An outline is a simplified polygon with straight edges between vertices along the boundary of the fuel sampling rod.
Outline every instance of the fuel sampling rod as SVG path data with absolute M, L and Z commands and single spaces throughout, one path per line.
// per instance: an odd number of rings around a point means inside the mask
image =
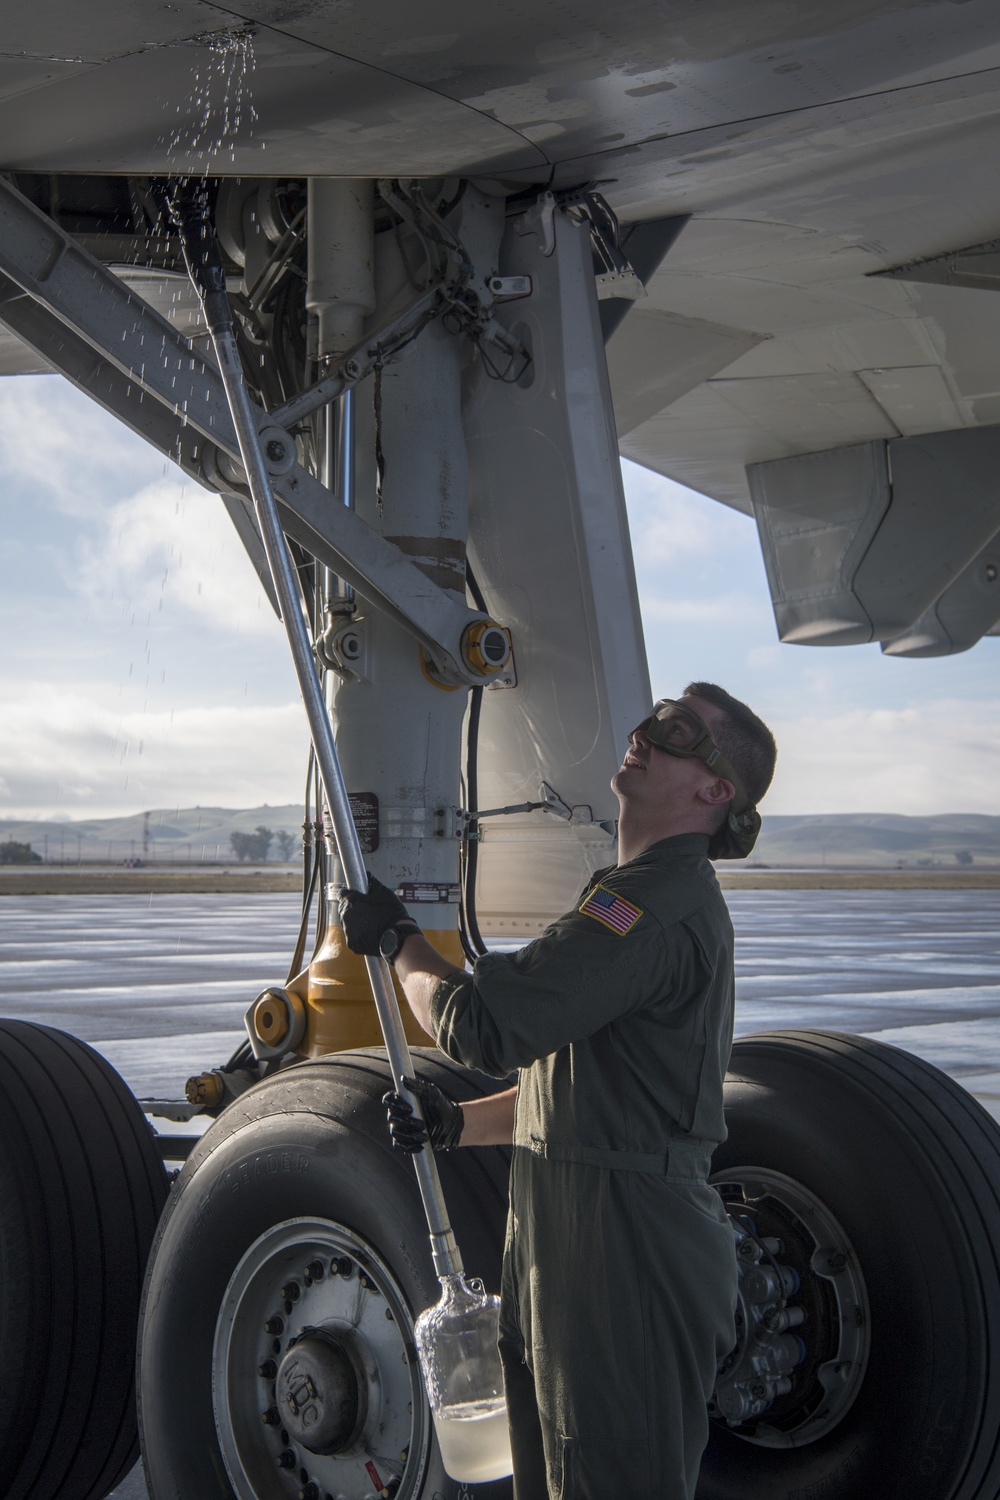
M 317 674 L 294 569 L 280 521 L 252 402 L 248 395 L 238 351 L 219 247 L 203 190 L 189 188 L 169 199 L 169 211 L 180 232 L 188 271 L 201 300 L 231 412 L 254 507 L 285 629 L 331 816 L 338 853 L 349 888 L 367 893 L 368 879 L 337 752 L 329 716 Z M 437 1278 L 462 1277 L 465 1271 L 451 1225 L 433 1151 L 426 1148 L 413 1156 Z M 364 958 L 395 1086 L 421 1119 L 421 1104 L 405 1086 L 404 1079 L 414 1072 L 387 960 L 377 957 Z

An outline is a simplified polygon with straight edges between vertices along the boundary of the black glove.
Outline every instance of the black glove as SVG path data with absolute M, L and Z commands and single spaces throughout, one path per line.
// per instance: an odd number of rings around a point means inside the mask
M 385 932 L 400 924 L 408 924 L 413 931 L 420 931 L 419 926 L 409 915 L 406 908 L 393 891 L 369 874 L 369 891 L 365 894 L 348 889 L 341 889 L 338 896 L 338 910 L 348 946 L 355 953 L 378 957 L 380 940 Z
M 405 1078 L 405 1085 L 420 1101 L 426 1124 L 415 1116 L 409 1103 L 398 1092 L 390 1091 L 385 1094 L 382 1102 L 386 1106 L 393 1146 L 410 1154 L 421 1151 L 428 1139 L 433 1150 L 447 1150 L 459 1144 L 464 1124 L 464 1116 L 461 1106 L 437 1086 L 423 1079 Z

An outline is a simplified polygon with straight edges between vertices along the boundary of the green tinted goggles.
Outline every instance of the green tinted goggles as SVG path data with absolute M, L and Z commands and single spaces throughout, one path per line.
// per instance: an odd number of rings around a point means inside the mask
M 672 755 L 684 758 L 697 757 L 719 776 L 733 785 L 735 790 L 726 821 L 710 840 L 709 853 L 710 858 L 745 858 L 753 849 L 761 824 L 760 816 L 750 804 L 742 779 L 731 763 L 715 745 L 709 727 L 699 715 L 685 705 L 675 700 L 663 699 L 654 704 L 652 713 L 630 733 L 630 741 L 637 731 L 642 731 L 654 746 Z

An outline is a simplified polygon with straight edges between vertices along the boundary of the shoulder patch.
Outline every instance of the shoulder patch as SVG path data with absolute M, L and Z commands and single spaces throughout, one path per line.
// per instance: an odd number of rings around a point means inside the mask
M 578 909 L 580 913 L 590 916 L 620 936 L 626 935 L 635 925 L 643 915 L 643 910 L 608 888 L 598 885 L 592 888 Z

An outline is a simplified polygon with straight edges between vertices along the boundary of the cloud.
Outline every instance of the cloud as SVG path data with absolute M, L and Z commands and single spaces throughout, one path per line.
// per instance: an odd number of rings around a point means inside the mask
M 94 697 L 40 688 L 6 701 L 0 721 L 0 762 L 4 770 L 0 804 L 6 817 L 105 816 L 151 806 L 204 804 L 240 806 L 293 802 L 300 797 L 308 738 L 301 705 L 189 708 L 160 713 L 122 712 Z
M 92 604 L 107 600 L 111 593 L 128 600 L 135 611 L 151 615 L 182 610 L 221 631 L 282 639 L 282 630 L 219 497 L 178 476 L 170 475 L 107 507 L 99 518 L 95 536 L 85 541 L 71 573 Z
M 755 528 L 750 518 L 626 461 L 623 467 L 639 597 L 651 672 L 656 679 L 669 682 L 676 675 L 728 682 L 753 650 L 773 646 L 775 630 Z
M 83 607 L 99 615 L 111 599 L 130 605 L 132 612 L 178 620 L 182 612 L 222 633 L 280 637 L 281 630 L 219 497 L 190 481 L 152 449 L 68 385 L 55 377 L 28 377 L 0 384 L 0 465 L 10 508 L 11 543 L 18 546 L 17 527 L 34 520 L 38 543 L 46 549 L 48 570 L 57 569 L 67 594 L 79 596 Z M 52 511 L 63 520 L 52 523 Z
M 970 703 L 959 699 L 943 699 L 904 709 L 861 709 L 830 715 L 809 714 L 772 721 L 779 748 L 778 770 L 763 811 L 774 813 L 809 813 L 872 812 L 917 815 L 932 813 L 977 812 L 1000 815 L 1000 705 L 980 703 L 970 712 Z
M 770 619 L 769 611 L 753 596 L 736 592 L 694 599 L 652 594 L 646 590 L 640 590 L 642 614 L 647 626 L 651 623 L 685 623 L 721 626 L 728 632 L 735 626 L 758 625 Z
M 251 806 L 299 799 L 306 737 L 283 636 L 218 498 L 182 478 L 162 457 L 57 378 L 26 378 L 0 383 L 0 458 L 6 526 L 0 613 L 6 649 L 0 668 L 0 804 L 11 813 L 93 815 L 196 802 Z M 657 693 L 670 693 L 694 678 L 721 682 L 772 721 L 782 746 L 777 783 L 764 808 L 776 812 L 1000 812 L 1000 710 L 992 708 L 1000 640 L 988 640 L 958 658 L 909 662 L 882 657 L 876 646 L 818 651 L 778 644 L 753 520 L 627 462 L 623 467 L 652 678 Z
M 97 515 L 106 506 L 108 491 L 120 490 L 134 473 L 152 463 L 162 467 L 166 461 L 95 404 L 57 376 L 25 376 L 0 382 L 0 468 L 7 486 L 26 485 L 35 504 L 42 502 L 65 515 L 80 517 Z
M 627 499 L 631 536 L 638 571 L 695 558 L 717 561 L 723 553 L 757 546 L 755 526 L 751 518 L 699 495 L 670 480 L 623 459 L 622 470 Z
M 752 647 L 747 653 L 747 664 L 754 669 L 779 669 L 782 661 L 782 648 L 779 643 L 769 645 Z

